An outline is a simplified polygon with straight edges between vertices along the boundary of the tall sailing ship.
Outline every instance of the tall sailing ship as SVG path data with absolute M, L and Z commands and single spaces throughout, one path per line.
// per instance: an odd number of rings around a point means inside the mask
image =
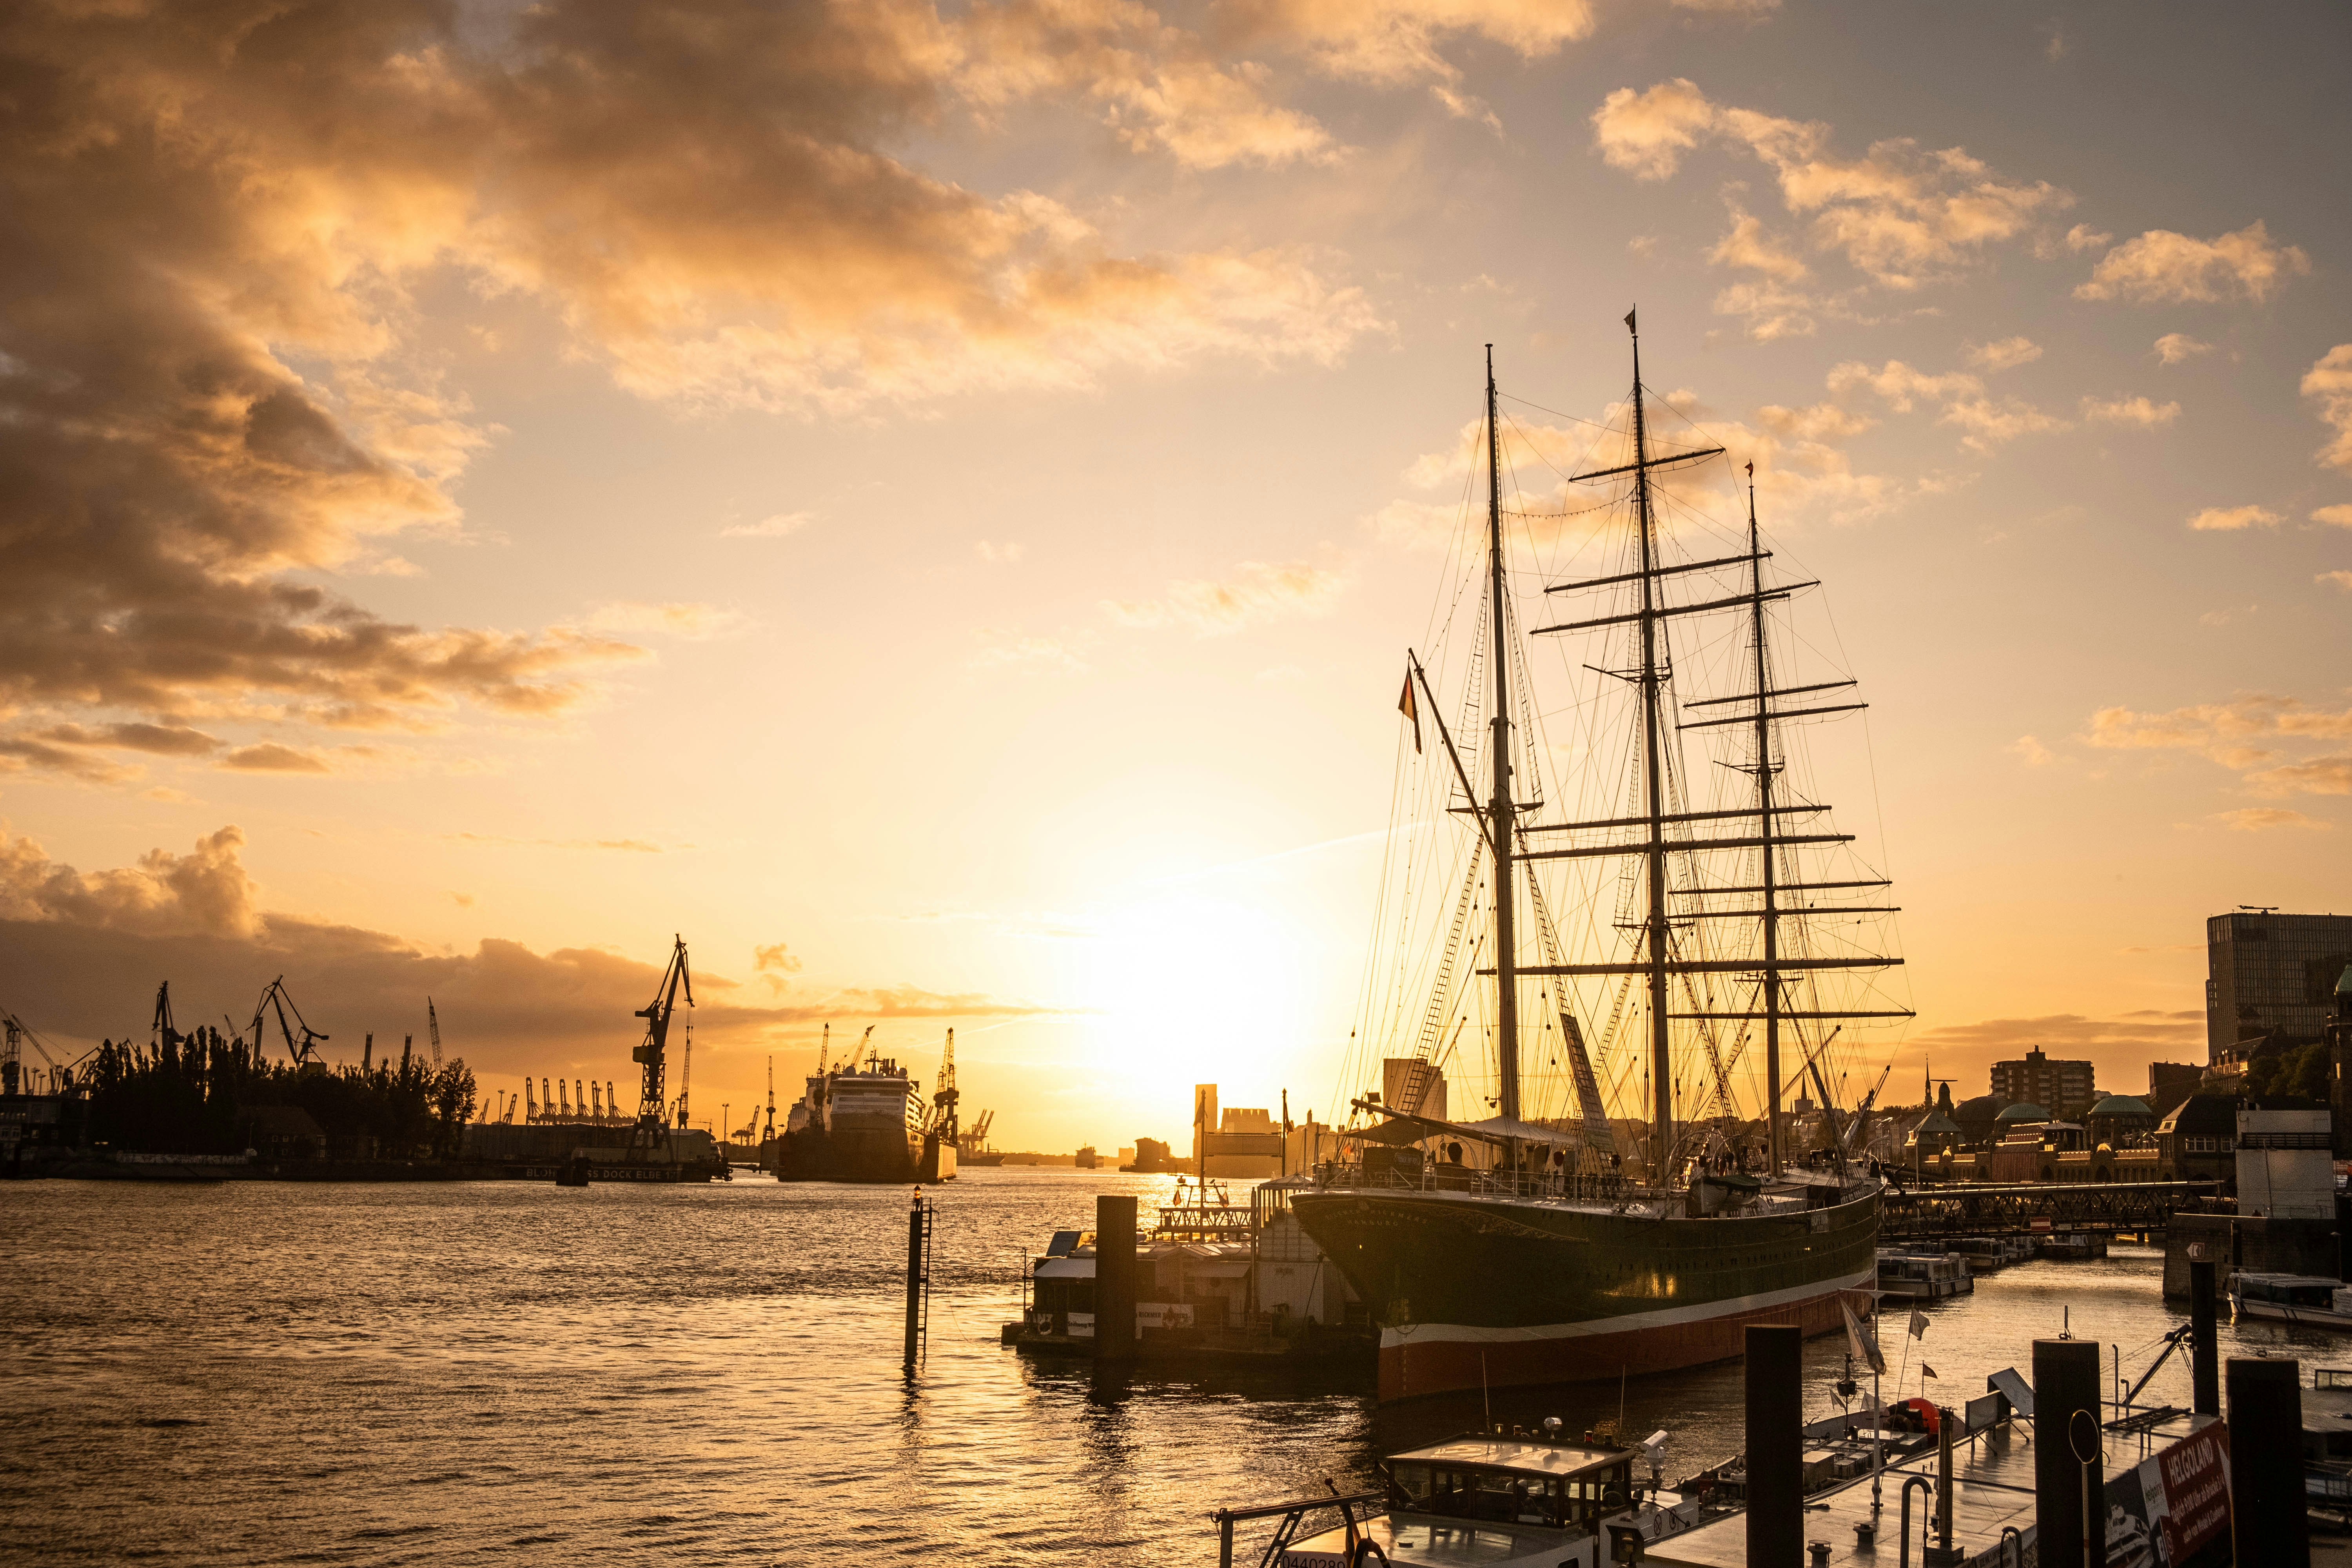
M 1401 753 L 1391 890 L 1454 894 L 1418 926 L 1409 912 L 1379 927 L 1399 948 L 1393 972 L 1368 973 L 1366 1012 L 1351 1071 L 1384 1057 L 1388 1092 L 1353 1100 L 1359 1123 L 1292 1207 L 1381 1323 L 1380 1386 L 1387 1399 L 1493 1385 L 1556 1384 L 1692 1366 L 1739 1354 L 1745 1325 L 1798 1322 L 1809 1334 L 1839 1327 L 1842 1295 L 1874 1284 L 1880 1184 L 1849 1157 L 1856 1117 L 1838 1112 L 1833 1044 L 1911 1016 L 1873 992 L 1899 963 L 1869 941 L 1895 911 L 1875 900 L 1888 885 L 1832 830 L 1798 743 L 1803 730 L 1863 707 L 1849 679 L 1812 679 L 1783 620 L 1788 601 L 1815 583 L 1790 582 L 1762 546 L 1750 464 L 1744 529 L 1709 542 L 1703 511 L 1661 479 L 1720 459 L 1712 443 L 1661 441 L 1633 338 L 1633 388 L 1622 408 L 1622 449 L 1564 475 L 1563 495 L 1601 486 L 1600 500 L 1507 513 L 1530 526 L 1506 531 L 1506 459 L 1490 346 L 1482 429 L 1485 529 L 1477 623 L 1465 639 L 1447 637 L 1463 685 L 1452 726 L 1430 670 L 1410 653 L 1403 700 L 1420 754 L 1425 718 L 1437 742 L 1424 755 Z M 1542 591 L 1581 606 L 1522 637 L 1506 535 L 1552 519 L 1601 568 Z M 1423 1113 L 1465 1035 L 1491 1041 L 1495 1116 L 1462 1122 Z M 1598 684 L 1566 708 L 1536 700 L 1528 638 L 1570 638 L 1561 665 Z M 1800 1084 L 1820 1102 L 1805 1115 L 1811 1147 L 1793 1152 L 1785 1108 Z M 1544 728 L 1564 713 L 1580 731 L 1571 746 L 1550 747 Z M 1612 1092 L 1646 1114 L 1612 1119 Z M 1568 776 L 1553 780 L 1549 757 L 1567 752 Z

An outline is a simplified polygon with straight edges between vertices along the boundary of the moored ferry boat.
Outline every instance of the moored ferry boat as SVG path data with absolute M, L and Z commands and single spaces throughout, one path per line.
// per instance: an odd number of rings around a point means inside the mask
M 1913 1300 L 1933 1300 L 1974 1292 L 1974 1282 L 1969 1259 L 1958 1252 L 1916 1252 L 1882 1247 L 1877 1254 L 1877 1281 L 1881 1296 Z
M 1570 1382 L 1690 1366 L 1738 1355 L 1748 1323 L 1790 1323 L 1823 1334 L 1874 1300 L 1880 1184 L 1853 1154 L 1873 1094 L 1841 1112 L 1835 1057 L 1864 1032 L 1912 1016 L 1868 978 L 1902 963 L 1855 929 L 1895 911 L 1870 899 L 1886 885 L 1831 827 L 1813 770 L 1794 749 L 1811 721 L 1856 710 L 1852 679 L 1801 667 L 1813 646 L 1780 625 L 1775 609 L 1814 584 L 1768 573 L 1750 463 L 1743 527 L 1709 536 L 1702 508 L 1664 489 L 1660 474 L 1727 457 L 1720 445 L 1658 440 L 1635 341 L 1633 388 L 1622 406 L 1626 448 L 1569 474 L 1538 442 L 1535 457 L 1576 482 L 1610 487 L 1598 503 L 1505 501 L 1504 419 L 1489 353 L 1481 444 L 1485 536 L 1459 557 L 1479 580 L 1466 638 L 1450 616 L 1428 660 L 1409 652 L 1392 837 L 1381 937 L 1399 950 L 1371 965 L 1353 1072 L 1381 1060 L 1391 1096 L 1353 1100 L 1359 1117 L 1292 1208 L 1381 1324 L 1381 1396 L 1389 1399 L 1500 1384 Z M 1528 635 L 1584 635 L 1560 664 L 1598 676 L 1597 694 L 1561 707 L 1532 697 L 1504 519 L 1534 541 L 1541 521 L 1606 513 L 1617 520 L 1578 522 L 1579 574 L 1543 591 L 1604 597 Z M 1457 1121 L 1422 1113 L 1441 1068 L 1484 1038 L 1491 1054 L 1494 1117 Z M 1822 1109 L 1797 1153 L 1782 1103 L 1802 1083 Z M 1574 714 L 1573 746 L 1542 734 L 1546 712 Z M 1440 698 L 1437 672 L 1450 660 L 1461 676 L 1455 700 Z
M 2239 1271 L 2231 1273 L 2229 1289 L 2235 1317 L 2242 1321 L 2260 1319 L 2302 1326 L 2352 1330 L 2352 1314 L 2341 1308 L 2343 1283 L 2331 1278 Z
M 829 1027 L 816 1073 L 807 1079 L 803 1097 L 790 1110 L 783 1136 L 776 1142 L 776 1174 L 780 1180 L 893 1184 L 944 1182 L 954 1178 L 957 1156 L 951 1032 L 938 1092 L 928 1105 L 919 1082 L 895 1058 L 883 1058 L 870 1045 L 871 1033 L 843 1063 L 827 1067 Z

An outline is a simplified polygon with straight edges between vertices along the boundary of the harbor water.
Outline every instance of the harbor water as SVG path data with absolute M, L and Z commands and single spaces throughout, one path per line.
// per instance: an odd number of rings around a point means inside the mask
M 1087 1363 L 1024 1358 L 998 1344 L 997 1327 L 1018 1310 L 1023 1250 L 1090 1219 L 1097 1192 L 1135 1192 L 1148 1213 L 1173 1180 L 1060 1170 L 973 1170 L 940 1190 L 929 1352 L 911 1385 L 899 1370 L 906 1189 L 779 1184 L 759 1176 L 708 1186 L 16 1183 L 0 1205 L 0 1492 L 12 1562 L 190 1563 L 1166 1564 L 1215 1562 L 1210 1510 L 1362 1486 L 1377 1454 L 1492 1418 L 1669 1430 L 1669 1477 L 1725 1457 L 1740 1445 L 1738 1365 L 1533 1394 L 1507 1391 L 1377 1410 L 1366 1371 L 1256 1367 L 1097 1378 Z M 2122 1346 L 2125 1375 L 2135 1379 L 2184 1314 L 2160 1301 L 2158 1254 L 2120 1247 L 2104 1262 L 2022 1264 L 1926 1310 L 1927 1331 L 1912 1339 L 1895 1305 L 1881 1330 L 1904 1392 L 1958 1405 L 2061 1328 Z M 2326 1333 L 2223 1323 L 2223 1352 L 2352 1362 L 2352 1345 Z M 1843 1339 L 1809 1346 L 1807 1414 L 1832 1413 Z M 2189 1373 L 2177 1356 L 2142 1398 L 2189 1404 Z

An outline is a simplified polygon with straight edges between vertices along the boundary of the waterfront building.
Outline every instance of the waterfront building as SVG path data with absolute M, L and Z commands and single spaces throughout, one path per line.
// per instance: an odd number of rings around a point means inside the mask
M 2217 1062 L 2240 1041 L 2264 1037 L 2278 1046 L 2305 1045 L 2320 1040 L 2334 1002 L 2336 984 L 2352 960 L 2352 916 L 2243 910 L 2208 919 L 2207 1023 L 2209 1060 Z
M 2234 1156 L 2240 1215 L 2250 1217 L 2333 1221 L 2336 1215 L 2331 1113 L 2324 1108 L 2266 1108 L 2260 1102 L 2247 1102 L 2238 1110 Z
M 2234 1180 L 2237 1112 L 2242 1100 L 2236 1096 L 2200 1093 L 2191 1095 L 2164 1118 L 2158 1130 L 2158 1144 L 2163 1163 L 2176 1180 Z
M 2121 1095 L 2108 1095 L 2093 1106 L 2087 1117 L 2090 1142 L 2094 1147 L 2103 1143 L 2119 1151 L 2134 1142 L 2146 1140 L 2157 1125 L 2158 1119 L 2151 1107 L 2139 1098 Z
M 2333 1015 L 2326 1026 L 2326 1037 L 2329 1047 L 2331 1098 L 2335 1127 L 2341 1135 L 2343 1130 L 2352 1125 L 2352 1084 L 2347 1084 L 2347 1057 L 2352 1057 L 2352 964 L 2348 964 L 2336 984 L 2333 999 Z M 2340 1145 L 2336 1151 L 2340 1156 L 2345 1151 Z
M 2149 1110 L 2160 1120 L 2189 1095 L 2198 1091 L 2207 1069 L 2202 1066 L 2191 1063 L 2151 1062 L 2149 1066 L 2149 1090 L 2145 1099 Z
M 1961 1147 L 1982 1148 L 1996 1139 L 1997 1118 L 2009 1102 L 1998 1094 L 1986 1094 L 1960 1102 L 1950 1114 L 1960 1130 Z
M 2054 1060 L 2038 1047 L 2021 1059 L 1996 1062 L 1991 1068 L 1991 1091 L 2006 1100 L 2032 1102 L 2050 1108 L 2052 1113 L 2063 1118 L 2081 1118 L 2098 1099 L 2093 1064 L 2086 1060 Z

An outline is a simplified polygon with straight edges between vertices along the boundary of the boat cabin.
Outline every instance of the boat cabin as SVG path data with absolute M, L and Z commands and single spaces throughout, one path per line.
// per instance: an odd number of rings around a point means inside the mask
M 1591 1445 L 1469 1435 L 1395 1455 L 1381 1467 L 1392 1511 L 1596 1532 L 1603 1515 L 1621 1513 L 1632 1506 L 1633 1450 Z
M 2324 1313 L 2335 1312 L 2336 1292 L 2343 1288 L 2342 1282 L 2326 1277 L 2254 1273 L 2241 1270 L 2231 1274 L 2230 1291 L 2242 1309 L 2259 1311 L 2263 1306 L 2300 1309 Z

